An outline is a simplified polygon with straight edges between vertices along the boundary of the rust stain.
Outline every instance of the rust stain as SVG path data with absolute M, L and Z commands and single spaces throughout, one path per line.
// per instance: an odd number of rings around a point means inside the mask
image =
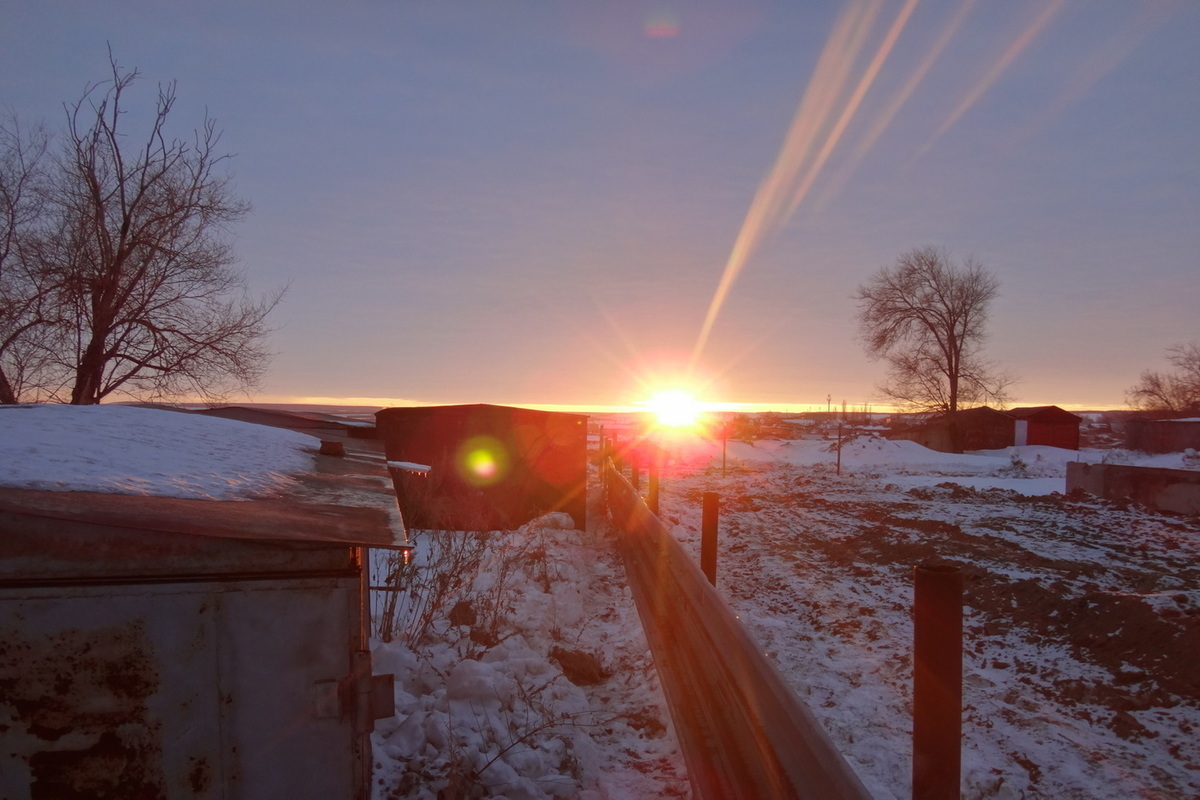
M 70 629 L 34 638 L 23 628 L 0 630 L 0 704 L 9 706 L 13 726 L 24 726 L 23 752 L 10 754 L 25 759 L 31 776 L 30 797 L 34 800 L 73 800 L 85 798 L 125 798 L 131 800 L 155 800 L 166 797 L 162 769 L 161 723 L 148 715 L 147 699 L 159 689 L 159 675 L 151 646 L 140 623 L 123 626 L 88 629 Z

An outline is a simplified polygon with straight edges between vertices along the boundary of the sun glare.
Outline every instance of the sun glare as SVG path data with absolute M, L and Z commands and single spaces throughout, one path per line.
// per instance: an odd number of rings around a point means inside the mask
M 686 427 L 695 425 L 699 420 L 704 410 L 703 404 L 690 393 L 683 390 L 664 390 L 653 395 L 647 403 L 647 407 L 655 416 L 658 425 L 666 427 Z

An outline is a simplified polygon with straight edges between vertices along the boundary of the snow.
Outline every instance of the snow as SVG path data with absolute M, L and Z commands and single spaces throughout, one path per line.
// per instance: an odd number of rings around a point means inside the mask
M 990 798 L 1200 797 L 1200 673 L 1193 663 L 1200 621 L 1200 521 L 1087 499 L 1063 498 L 1066 461 L 1113 461 L 1180 468 L 1180 453 L 1158 456 L 1108 451 L 1067 451 L 1035 447 L 956 456 L 927 451 L 910 443 L 860 440 L 843 447 L 841 477 L 826 441 L 730 443 L 722 475 L 719 443 L 679 456 L 677 473 L 662 476 L 661 516 L 698 559 L 701 493 L 715 490 L 722 498 L 718 588 L 816 715 L 877 800 L 909 797 L 911 717 L 912 568 L 925 559 L 960 563 L 966 584 L 965 609 L 963 796 Z
M 417 568 L 402 584 L 410 590 L 398 615 L 407 621 L 405 635 L 390 643 L 376 642 L 375 669 L 397 675 L 397 716 L 377 723 L 375 736 L 375 797 L 437 798 L 444 795 L 519 798 L 629 798 L 687 796 L 686 772 L 667 718 L 664 699 L 632 598 L 610 540 L 598 531 L 577 531 L 569 515 L 558 513 L 539 518 L 515 531 L 480 534 L 421 531 L 416 541 Z M 445 583 L 439 574 L 460 582 L 456 590 L 434 597 Z M 444 607 L 421 624 L 419 612 L 439 603 Z M 446 570 L 452 553 L 454 570 Z
M 157 409 L 111 405 L 85 406 L 53 405 L 0 406 L 0 486 L 57 491 L 87 491 L 186 498 L 230 500 L 281 494 L 291 485 L 290 474 L 311 470 L 318 440 L 303 433 L 225 419 Z
M 388 467 L 391 468 L 420 473 L 429 473 L 433 468 L 429 465 L 418 464 L 414 462 L 400 461 L 389 461 L 386 462 Z
M 1200 796 L 1200 703 L 1194 655 L 1200 605 L 1200 521 L 1063 495 L 1065 463 L 1077 459 L 1181 468 L 1182 456 L 1029 447 L 954 456 L 872 437 L 846 441 L 839 456 L 824 439 L 736 443 L 673 441 L 661 485 L 662 519 L 687 549 L 699 554 L 700 494 L 716 490 L 722 499 L 718 589 L 813 712 L 877 800 L 909 797 L 912 567 L 929 558 L 962 564 L 967 587 L 963 775 L 965 798 L 1117 798 Z M 411 565 L 377 555 L 373 570 L 400 574 L 399 630 L 393 640 L 372 642 L 376 671 L 396 675 L 397 714 L 377 723 L 373 737 L 376 798 L 482 797 L 606 799 L 688 796 L 686 775 L 645 639 L 611 537 L 593 508 L 588 531 L 574 530 L 569 517 L 551 514 L 514 531 L 483 534 L 418 533 Z M 238 499 L 281 491 L 294 473 L 310 469 L 314 439 L 304 434 L 207 417 L 136 407 L 0 407 L 0 486 Z

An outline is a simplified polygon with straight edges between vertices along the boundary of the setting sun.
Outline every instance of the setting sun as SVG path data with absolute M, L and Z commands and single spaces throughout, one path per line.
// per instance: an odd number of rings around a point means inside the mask
M 653 395 L 647 403 L 647 407 L 655 416 L 657 422 L 660 426 L 673 427 L 685 427 L 695 425 L 704 411 L 704 405 L 690 393 L 683 390 L 664 390 Z

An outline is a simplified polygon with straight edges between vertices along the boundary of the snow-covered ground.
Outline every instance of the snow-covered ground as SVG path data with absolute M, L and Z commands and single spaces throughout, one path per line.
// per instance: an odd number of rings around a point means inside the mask
M 716 449 L 684 456 L 680 473 L 662 478 L 662 517 L 686 546 L 699 553 L 700 493 L 713 490 L 722 497 L 718 588 L 822 722 L 878 800 L 909 797 L 911 716 L 912 571 L 917 564 L 931 560 L 960 563 L 965 581 L 964 797 L 973 798 L 1200 798 L 1200 521 L 1079 497 L 1063 498 L 1065 462 L 1105 460 L 1180 468 L 1182 455 L 1149 456 L 1111 451 L 1077 452 L 1033 447 L 964 457 L 931 452 L 912 443 L 862 439 L 843 447 L 840 478 L 826 441 L 729 443 L 725 476 Z
M 911 443 L 865 439 L 846 443 L 839 475 L 827 441 L 728 442 L 723 471 L 720 443 L 675 442 L 673 464 L 662 476 L 662 518 L 686 547 L 698 549 L 701 492 L 716 491 L 723 497 L 718 588 L 815 713 L 878 800 L 909 797 L 911 569 L 930 558 L 961 563 L 966 581 L 964 796 L 971 798 L 1063 798 L 1200 797 L 1200 521 L 1062 494 L 1068 459 L 1184 467 L 1182 457 L 1029 448 L 961 456 L 934 453 Z M 415 598 L 396 641 L 375 643 L 376 668 L 397 675 L 397 716 L 379 722 L 375 733 L 376 797 L 630 798 L 688 796 L 686 778 L 645 641 L 610 538 L 594 512 L 592 530 L 576 532 L 562 516 L 548 516 L 511 533 L 421 539 L 405 585 L 444 588 L 434 604 Z M 54 407 L 0 408 L 0 486 L 226 498 L 267 495 L 285 490 L 294 474 L 311 468 L 313 439 L 304 434 L 158 410 Z
M 376 643 L 375 670 L 396 674 L 396 717 L 376 723 L 375 746 L 375 798 L 474 798 L 615 800 L 690 796 L 683 761 L 671 731 L 664 698 L 620 562 L 609 539 L 597 530 L 578 532 L 567 514 L 550 514 L 513 531 L 484 534 L 418 533 L 418 568 L 403 581 L 418 606 L 406 614 L 408 634 L 390 643 Z

